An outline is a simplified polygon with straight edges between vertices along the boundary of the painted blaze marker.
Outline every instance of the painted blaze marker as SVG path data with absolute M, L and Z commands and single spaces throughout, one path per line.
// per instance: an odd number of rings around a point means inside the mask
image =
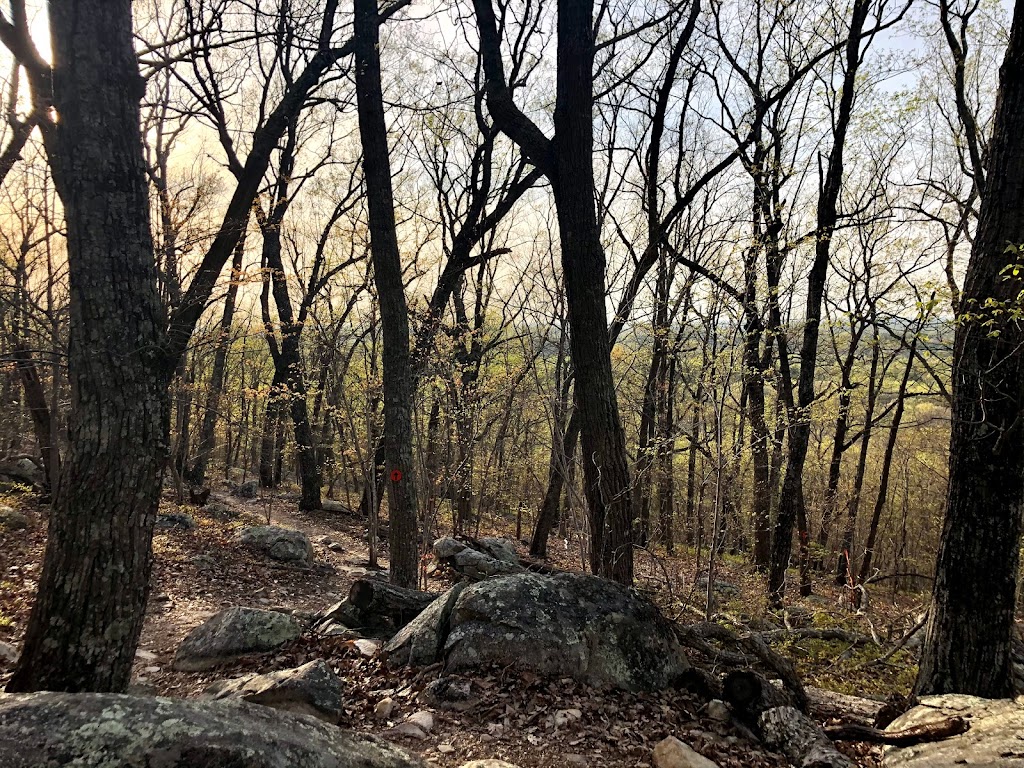
M 397 469 L 392 469 L 390 476 L 392 482 L 397 483 L 402 480 L 402 474 L 401 470 Z

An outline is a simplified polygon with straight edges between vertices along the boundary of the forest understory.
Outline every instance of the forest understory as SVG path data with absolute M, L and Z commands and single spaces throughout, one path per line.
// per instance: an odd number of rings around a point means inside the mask
M 223 608 L 238 605 L 286 610 L 309 617 L 344 597 L 353 580 L 368 574 L 366 521 L 351 514 L 297 511 L 295 496 L 285 493 L 245 502 L 225 494 L 216 497 L 239 516 L 224 522 L 195 507 L 176 505 L 173 490 L 166 490 L 161 511 L 191 514 L 198 525 L 192 530 L 159 530 L 154 541 L 156 560 L 145 624 L 133 674 L 133 692 L 175 697 L 196 697 L 215 680 L 251 672 L 291 668 L 320 657 L 329 663 L 345 683 L 345 709 L 341 726 L 384 735 L 440 766 L 457 766 L 470 759 L 505 758 L 525 768 L 651 765 L 652 748 L 666 736 L 676 736 L 723 767 L 778 768 L 788 764 L 784 756 L 766 750 L 745 730 L 712 715 L 705 700 L 681 689 L 646 695 L 594 689 L 569 679 L 553 680 L 513 669 L 493 669 L 462 677 L 472 685 L 472 705 L 461 711 L 434 711 L 434 726 L 425 740 L 402 734 L 403 719 L 424 708 L 417 698 L 426 683 L 441 674 L 437 665 L 423 669 L 391 669 L 380 662 L 371 645 L 308 633 L 271 655 L 256 655 L 204 672 L 178 672 L 169 666 L 176 648 L 188 631 Z M 720 596 L 712 619 L 725 627 L 762 630 L 774 649 L 795 663 L 800 678 L 812 693 L 812 712 L 824 726 L 850 720 L 849 701 L 821 693 L 817 689 L 883 700 L 906 695 L 916 674 L 915 656 L 907 649 L 892 651 L 918 621 L 928 596 L 875 588 L 863 611 L 852 610 L 849 594 L 823 575 L 815 581 L 815 595 L 793 601 L 782 614 L 766 608 L 762 576 L 740 557 L 726 555 L 716 563 L 714 580 L 730 587 Z M 45 542 L 47 507 L 30 494 L 0 499 L 27 516 L 27 529 L 0 529 L 0 546 L 5 563 L 0 584 L 0 641 L 17 645 L 24 630 L 36 588 Z M 657 552 L 637 559 L 637 586 L 683 627 L 704 621 L 706 592 L 695 587 L 699 574 L 694 550 L 669 555 Z M 239 547 L 231 538 L 238 527 L 270 523 L 307 532 L 315 546 L 315 566 L 309 570 L 280 564 Z M 576 541 L 553 540 L 547 565 L 572 571 L 580 568 Z M 841 749 L 863 766 L 878 766 L 881 748 L 867 743 L 840 742 Z M 515 520 L 490 519 L 480 525 L 486 534 L 512 537 Z M 438 593 L 451 584 L 452 574 L 432 566 L 426 589 Z M 0 657 L 0 687 L 10 677 L 13 659 Z M 385 698 L 394 701 L 394 710 L 384 719 L 374 711 Z M 819 630 L 834 630 L 835 639 L 814 637 Z M 381 541 L 381 565 L 386 566 L 387 542 Z

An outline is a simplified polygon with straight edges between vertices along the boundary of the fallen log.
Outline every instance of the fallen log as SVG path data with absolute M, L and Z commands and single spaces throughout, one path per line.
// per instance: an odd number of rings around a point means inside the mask
M 819 725 L 812 719 L 792 706 L 780 706 L 765 710 L 758 718 L 758 731 L 765 744 L 780 751 L 787 756 L 796 768 L 855 768 L 854 762 L 840 752 Z
M 734 714 L 740 722 L 753 728 L 765 744 L 784 753 L 797 768 L 854 768 L 854 764 L 838 751 L 818 723 L 793 706 L 795 694 L 773 684 L 761 675 L 751 670 L 737 670 L 729 673 L 722 682 L 723 699 L 728 702 Z
M 969 721 L 959 716 L 953 716 L 942 720 L 910 727 L 896 731 L 884 731 L 872 727 L 856 724 L 845 724 L 825 727 L 824 732 L 832 741 L 855 741 L 876 743 L 902 747 L 941 740 L 966 733 L 970 728 Z
M 323 631 L 336 623 L 366 635 L 390 637 L 420 614 L 439 595 L 400 587 L 377 579 L 361 578 L 353 583 L 346 599 L 335 604 L 319 614 L 313 622 L 312 629 L 316 632 Z
M 359 612 L 364 619 L 373 622 L 388 620 L 394 625 L 396 631 L 407 624 L 427 607 L 439 595 L 400 587 L 383 581 L 370 579 L 357 579 L 350 588 L 348 600 Z

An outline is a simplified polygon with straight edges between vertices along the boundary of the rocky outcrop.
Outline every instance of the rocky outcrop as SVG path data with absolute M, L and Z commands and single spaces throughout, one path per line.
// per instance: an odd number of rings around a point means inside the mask
M 37 693 L 0 696 L 0 764 L 6 768 L 41 768 L 45 766 L 74 766 L 78 768 L 119 768 L 123 766 L 147 766 L 151 768 L 294 768 L 424 768 L 420 760 L 381 739 L 342 730 L 310 717 L 289 714 L 242 702 L 193 701 L 112 694 Z
M 551 575 L 524 573 L 464 586 L 460 585 L 436 600 L 383 647 L 390 663 L 422 665 L 444 660 L 449 671 L 494 665 L 515 667 L 554 677 L 570 677 L 590 685 L 607 685 L 627 690 L 656 690 L 672 685 L 689 666 L 670 624 L 651 603 L 619 584 L 594 576 L 566 573 Z
M 488 538 L 479 541 L 480 549 L 475 549 L 463 542 L 450 537 L 436 540 L 433 546 L 433 552 L 438 561 L 449 566 L 464 576 L 472 580 L 479 580 L 522 572 L 525 570 L 519 562 L 513 546 L 507 540 Z
M 970 721 L 970 728 L 966 733 L 943 740 L 906 747 L 886 747 L 883 754 L 883 767 L 888 768 L 960 768 L 965 765 L 974 768 L 1023 768 L 1024 762 L 1024 695 L 1014 700 L 992 700 L 963 695 L 922 696 L 920 704 L 895 720 L 886 730 L 893 731 L 929 724 L 954 716 L 964 717 Z
M 313 560 L 313 551 L 311 543 L 307 535 L 300 531 L 274 526 L 261 526 L 244 527 L 236 536 L 236 541 L 242 545 L 278 561 L 301 565 L 310 565 Z
M 316 660 L 296 668 L 281 670 L 265 674 L 253 674 L 212 684 L 204 692 L 204 697 L 217 700 L 232 698 L 299 714 L 308 714 L 336 724 L 342 711 L 343 700 L 341 680 L 323 660 Z
M 293 617 L 278 612 L 237 606 L 223 610 L 190 632 L 177 649 L 173 663 L 175 669 L 183 671 L 204 670 L 247 654 L 271 651 L 299 637 L 302 630 Z

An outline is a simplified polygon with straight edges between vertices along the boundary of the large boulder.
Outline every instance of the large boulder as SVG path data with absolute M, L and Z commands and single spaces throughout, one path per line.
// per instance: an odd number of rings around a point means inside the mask
M 175 669 L 183 671 L 195 671 L 208 669 L 221 663 L 232 661 L 245 654 L 271 651 L 299 637 L 302 630 L 294 618 L 279 612 L 236 606 L 221 611 L 191 631 L 177 649 L 173 663 Z
M 342 688 L 341 681 L 331 668 L 322 660 L 316 660 L 296 668 L 281 670 L 265 674 L 251 674 L 238 678 L 216 682 L 204 690 L 204 696 L 213 699 L 223 699 L 234 698 L 295 713 L 312 715 L 328 722 L 337 723 L 342 711 Z
M 964 717 L 970 721 L 970 729 L 964 734 L 943 740 L 920 744 L 910 747 L 886 747 L 883 754 L 883 767 L 888 768 L 960 768 L 965 765 L 974 768 L 1008 768 L 1024 766 L 1024 695 L 1015 699 L 993 700 L 964 695 L 923 696 L 918 705 L 901 716 L 888 726 L 887 730 L 893 731 L 928 724 L 954 716 Z
M 0 696 L 0 764 L 5 768 L 38 768 L 64 766 L 79 768 L 119 768 L 123 766 L 146 766 L 150 768 L 322 768 L 423 768 L 423 762 L 389 743 L 372 736 L 345 731 L 311 717 L 289 714 L 242 702 L 195 701 L 110 694 L 35 693 Z
M 435 601 L 420 616 L 400 631 L 383 649 L 390 663 L 422 665 L 444 660 L 449 671 L 492 665 L 513 666 L 545 675 L 572 678 L 591 685 L 606 685 L 628 690 L 658 690 L 673 684 L 689 666 L 670 624 L 655 606 L 627 588 L 596 576 L 566 573 L 551 575 L 522 573 L 453 589 Z
M 288 563 L 306 565 L 312 563 L 313 557 L 312 545 L 307 535 L 300 531 L 274 526 L 253 526 L 242 529 L 236 536 L 236 541 L 243 546 L 266 555 L 272 559 Z
M 231 491 L 231 495 L 245 499 L 254 499 L 258 497 L 259 493 L 259 484 L 258 480 L 252 479 L 235 486 Z

